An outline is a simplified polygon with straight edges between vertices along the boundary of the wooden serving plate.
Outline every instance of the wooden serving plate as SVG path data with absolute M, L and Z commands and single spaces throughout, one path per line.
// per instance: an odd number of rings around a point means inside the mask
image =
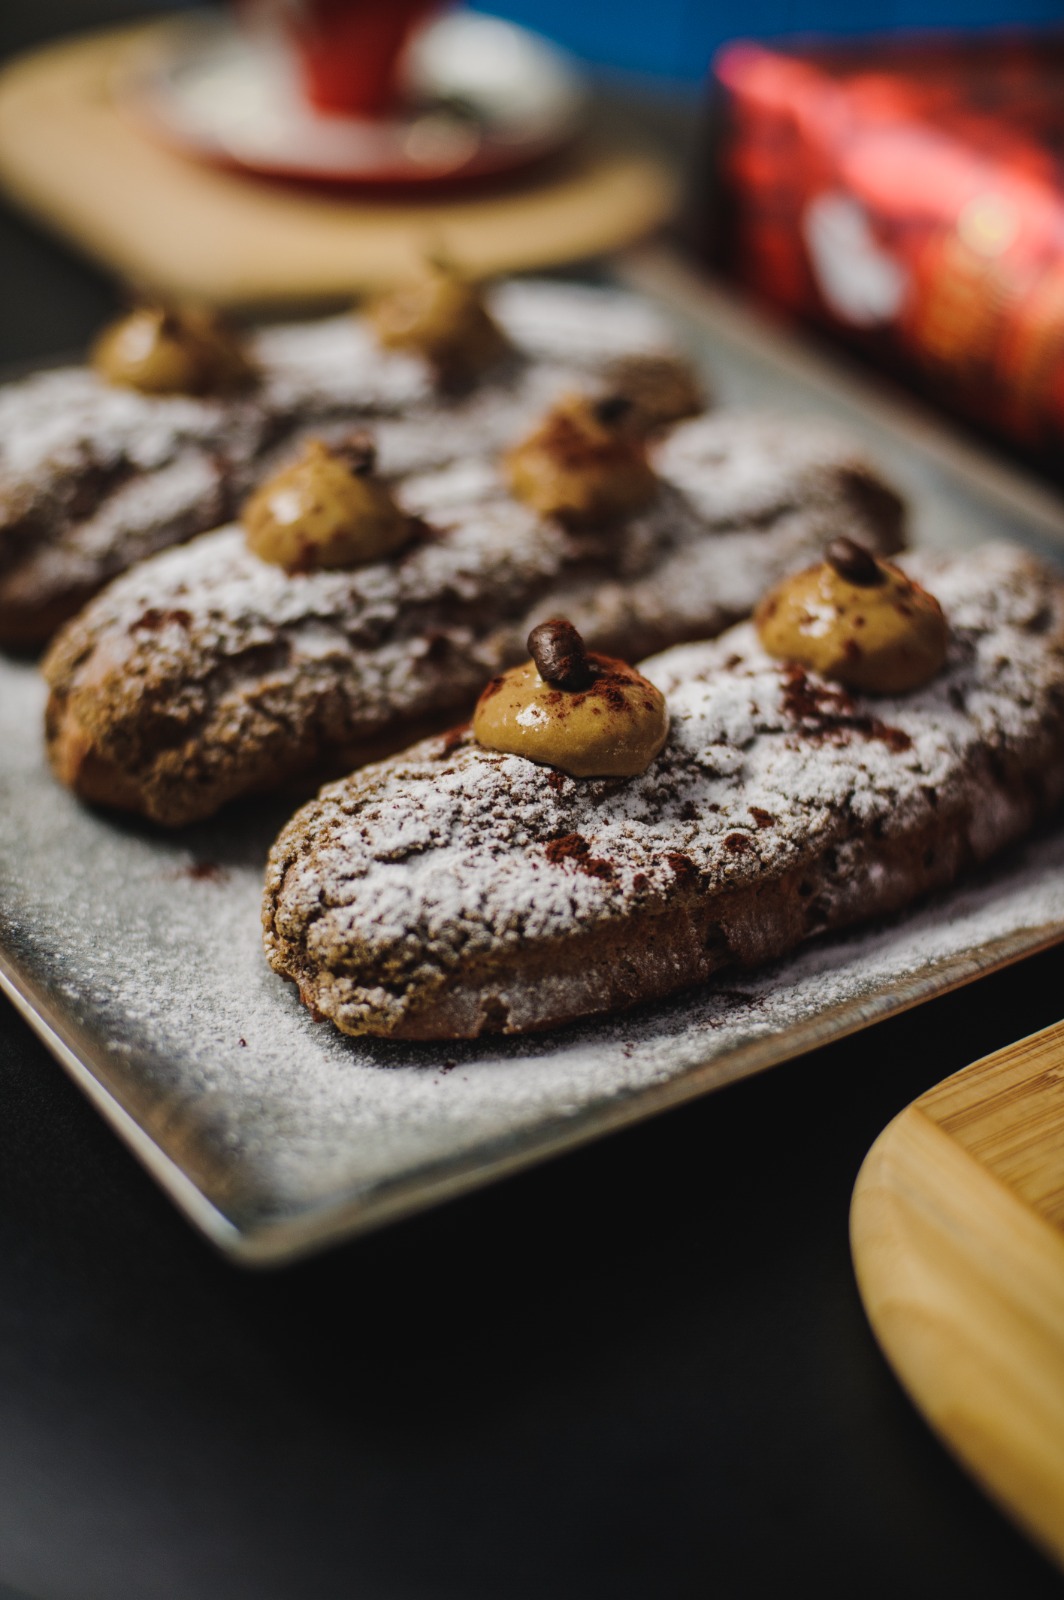
M 1064 1026 L 1063 1022 L 971 1065 L 918 1098 L 891 1122 L 872 1147 L 857 1179 L 851 1211 L 851 1242 L 860 1291 L 873 1329 L 897 1375 L 932 1426 L 987 1492 L 1059 1563 L 1064 1564 Z
M 569 152 L 511 184 L 446 196 L 383 198 L 272 182 L 197 162 L 149 137 L 121 110 L 117 90 L 153 45 L 166 46 L 174 23 L 165 21 L 66 40 L 17 59 L 0 73 L 0 186 L 11 200 L 130 282 L 164 296 L 245 308 L 339 300 L 401 277 L 430 248 L 443 249 L 475 276 L 549 267 L 621 248 L 664 222 L 675 205 L 676 181 L 667 167 L 626 129 L 604 127 L 602 118 Z

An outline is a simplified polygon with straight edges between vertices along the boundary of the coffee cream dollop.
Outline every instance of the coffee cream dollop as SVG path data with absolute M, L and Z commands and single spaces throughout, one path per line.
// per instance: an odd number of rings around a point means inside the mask
M 238 337 L 217 314 L 198 307 L 170 308 L 143 304 L 105 328 L 91 350 L 91 365 L 108 383 L 154 395 L 184 394 L 197 396 L 229 392 L 247 385 L 255 374 Z
M 802 664 L 848 687 L 871 694 L 900 694 L 922 687 L 940 671 L 945 661 L 949 635 L 948 624 L 936 599 L 893 564 L 879 559 L 864 547 L 848 539 L 837 539 L 828 546 L 823 563 L 787 578 L 761 601 L 754 615 L 762 645 L 770 655 Z
M 418 276 L 375 299 L 368 308 L 368 318 L 382 348 L 421 353 L 444 383 L 461 384 L 471 382 L 506 356 L 511 346 L 488 310 L 481 289 L 444 261 L 429 259 Z
M 307 441 L 300 459 L 271 478 L 250 496 L 243 509 L 242 519 L 249 548 L 262 559 L 294 573 L 326 568 L 345 568 L 385 558 L 410 541 L 414 522 L 396 503 L 387 485 L 374 476 L 375 453 L 369 440 L 356 436 L 345 444 L 331 447 L 317 440 Z
M 587 651 L 577 630 L 569 622 L 557 618 L 532 629 L 527 644 L 533 659 L 492 680 L 481 695 L 473 717 L 473 733 L 480 745 L 558 768 L 574 777 L 636 776 L 646 771 L 665 743 L 670 723 L 663 695 L 645 678 L 627 663 Z
M 509 451 L 504 461 L 511 492 L 543 516 L 553 516 L 572 526 L 591 525 L 638 512 L 650 502 L 657 490 L 657 479 L 649 463 L 642 438 L 628 426 L 632 408 L 630 400 L 618 394 L 596 398 L 574 395 L 564 397 L 524 441 Z

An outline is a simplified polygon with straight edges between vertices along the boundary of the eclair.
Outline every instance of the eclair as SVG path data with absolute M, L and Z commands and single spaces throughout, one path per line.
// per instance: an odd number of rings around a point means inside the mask
M 346 1033 L 442 1040 L 549 1028 L 656 1000 L 705 981 L 725 966 L 770 962 L 810 937 L 899 910 L 992 856 L 1052 812 L 1064 795 L 1064 585 L 1056 574 L 1012 546 L 989 546 L 969 555 L 918 555 L 890 564 L 851 544 L 777 586 L 756 616 L 712 642 L 682 646 L 647 661 L 630 677 L 571 640 L 560 617 L 546 653 L 530 639 L 531 659 L 485 690 L 472 723 L 329 786 L 290 821 L 270 853 L 263 910 L 265 950 L 273 970 L 294 982 L 304 1003 Z M 627 765 L 602 759 L 612 740 L 630 757 Z
M 766 585 L 813 559 L 828 539 L 850 533 L 885 555 L 903 543 L 903 504 L 843 437 L 826 428 L 754 416 L 711 416 L 681 425 L 686 452 L 674 479 L 662 468 L 673 441 L 658 451 L 627 408 L 569 395 L 498 463 L 470 462 L 396 483 L 379 475 L 368 440 L 308 444 L 298 459 L 253 493 L 238 523 L 153 558 L 117 580 L 59 634 L 43 665 L 50 690 L 46 719 L 48 752 L 57 777 L 90 803 L 138 811 L 168 826 L 199 820 L 242 795 L 343 772 L 468 713 L 485 681 L 521 660 L 530 627 L 564 613 L 595 650 L 629 658 L 714 633 L 750 611 Z

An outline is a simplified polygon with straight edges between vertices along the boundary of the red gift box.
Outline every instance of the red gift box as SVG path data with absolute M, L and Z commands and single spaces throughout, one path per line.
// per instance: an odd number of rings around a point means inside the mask
M 722 96 L 718 161 L 721 192 L 713 249 L 714 258 L 745 285 L 785 308 L 830 329 L 982 424 L 991 426 L 1064 471 L 1064 46 L 1064 36 L 982 37 L 959 40 L 863 42 L 859 47 L 794 49 L 735 42 L 719 54 L 713 71 Z

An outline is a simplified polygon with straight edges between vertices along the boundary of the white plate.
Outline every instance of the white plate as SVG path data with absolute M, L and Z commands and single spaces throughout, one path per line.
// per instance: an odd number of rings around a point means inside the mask
M 566 56 L 545 41 L 512 23 L 480 13 L 461 11 L 443 16 L 415 38 L 406 56 L 404 79 L 408 109 L 392 119 L 367 119 L 317 113 L 303 98 L 292 54 L 275 35 L 263 32 L 246 33 L 225 17 L 205 15 L 180 20 L 151 37 L 113 88 L 118 102 L 149 132 L 202 159 L 267 175 L 347 183 L 415 186 L 498 175 L 539 160 L 567 144 L 579 129 L 585 102 L 580 77 Z

